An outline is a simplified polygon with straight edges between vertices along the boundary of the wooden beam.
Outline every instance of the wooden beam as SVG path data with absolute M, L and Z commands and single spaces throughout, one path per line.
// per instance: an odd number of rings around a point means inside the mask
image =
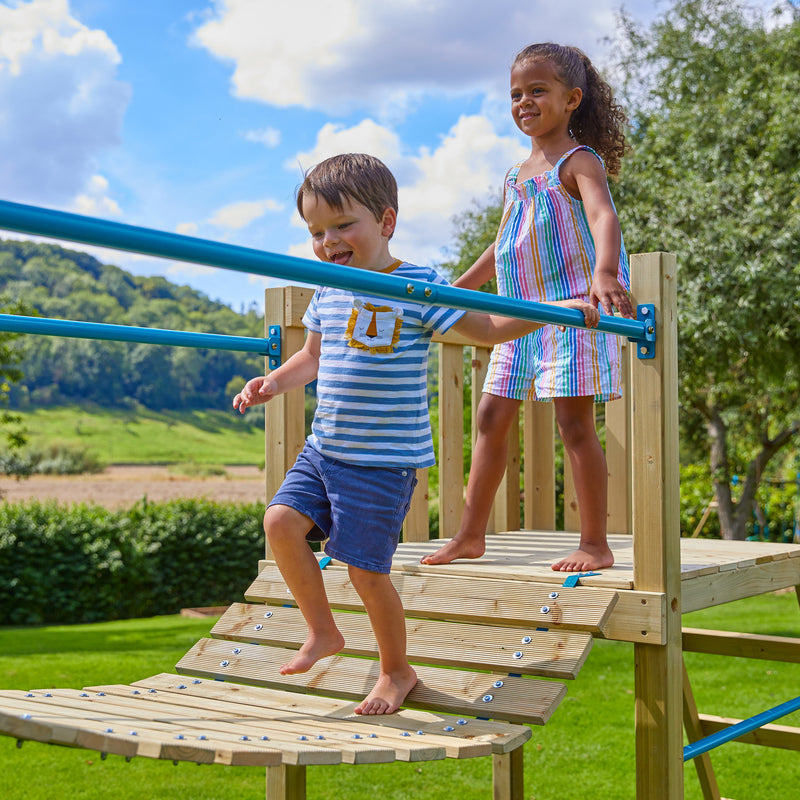
M 524 771 L 523 748 L 519 747 L 511 752 L 499 755 L 495 754 L 492 758 L 493 766 L 493 800 L 524 800 Z
M 689 743 L 698 741 L 705 736 L 698 713 L 696 704 L 686 668 L 684 662 L 683 671 L 683 721 Z M 704 800 L 720 800 L 720 795 L 709 753 L 703 753 L 693 759 Z
M 451 538 L 457 531 L 461 521 L 464 505 L 463 399 L 463 349 L 461 345 L 444 344 L 440 346 L 439 377 L 439 538 Z
M 524 525 L 527 530 L 555 530 L 556 509 L 555 504 L 555 447 L 554 408 L 553 403 L 528 401 L 523 403 L 523 412 L 524 506 Z
M 302 765 L 282 764 L 278 766 L 266 768 L 266 800 L 306 800 L 306 767 Z
M 706 630 L 684 627 L 682 635 L 684 651 L 795 663 L 800 664 L 800 638 L 760 635 L 726 631 Z
M 632 402 L 633 547 L 634 589 L 664 593 L 666 597 L 665 642 L 664 646 L 634 645 L 635 670 L 636 800 L 679 800 L 683 798 L 681 608 L 679 502 L 677 355 L 677 313 L 676 264 L 674 256 L 662 252 L 631 256 L 632 303 L 651 305 L 655 312 L 656 330 L 655 358 L 647 360 L 633 357 L 631 364 Z

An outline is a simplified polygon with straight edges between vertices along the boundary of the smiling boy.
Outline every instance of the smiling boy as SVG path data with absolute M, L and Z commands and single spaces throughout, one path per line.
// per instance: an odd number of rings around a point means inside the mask
M 366 609 L 378 644 L 380 671 L 376 684 L 354 711 L 359 714 L 380 714 L 396 712 L 418 679 L 407 659 L 403 606 L 388 574 L 416 481 L 415 471 L 435 463 L 427 406 L 427 355 L 433 332 L 443 333 L 450 328 L 481 343 L 491 344 L 519 337 L 540 326 L 536 323 L 378 297 L 327 287 L 318 287 L 302 320 L 308 331 L 304 347 L 273 372 L 250 380 L 232 402 L 241 411 L 317 379 L 317 405 L 310 437 L 265 513 L 264 528 L 275 560 L 308 626 L 308 637 L 295 656 L 280 668 L 283 675 L 307 671 L 320 659 L 338 653 L 345 643 L 328 606 L 321 572 L 306 539 L 326 539 L 325 553 L 347 564 L 350 578 Z M 388 248 L 397 222 L 397 187 L 393 175 L 380 160 L 362 153 L 331 157 L 310 170 L 297 193 L 297 207 L 311 234 L 315 254 L 321 261 L 441 284 L 447 283 L 435 270 L 394 259 Z M 563 305 L 582 310 L 588 326 L 596 324 L 599 312 L 587 303 L 569 301 Z

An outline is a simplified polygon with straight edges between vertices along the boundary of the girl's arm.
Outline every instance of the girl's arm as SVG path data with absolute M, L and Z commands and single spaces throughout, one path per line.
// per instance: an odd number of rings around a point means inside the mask
M 305 385 L 317 377 L 319 366 L 321 337 L 319 333 L 309 331 L 302 349 L 289 358 L 283 365 L 267 375 L 251 379 L 233 399 L 233 407 L 243 413 L 250 407 L 267 402 L 276 396 Z
M 575 188 L 575 196 L 583 201 L 590 230 L 595 244 L 596 258 L 591 289 L 590 300 L 595 306 L 600 305 L 611 315 L 615 306 L 624 317 L 633 317 L 633 310 L 628 294 L 618 281 L 619 260 L 621 245 L 621 232 L 618 218 L 612 202 L 605 171 L 597 158 L 587 151 L 578 151 L 566 162 L 562 171 L 562 181 L 570 192 Z
M 452 326 L 452 330 L 468 338 L 486 345 L 492 345 L 518 338 L 544 326 L 542 323 L 508 317 L 471 312 L 467 312 L 459 321 Z M 596 326 L 600 317 L 599 312 L 595 306 L 580 300 L 573 299 L 551 303 L 558 306 L 577 309 L 583 312 L 586 326 L 592 328 Z
M 492 243 L 466 272 L 453 282 L 453 286 L 476 290 L 493 278 L 495 275 L 494 243 Z

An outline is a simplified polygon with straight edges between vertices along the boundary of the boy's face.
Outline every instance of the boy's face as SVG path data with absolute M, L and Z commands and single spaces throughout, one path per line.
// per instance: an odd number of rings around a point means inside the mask
M 382 270 L 394 263 L 388 249 L 389 237 L 393 234 L 396 221 L 396 212 L 390 208 L 385 209 L 381 220 L 377 220 L 369 209 L 359 203 L 345 199 L 341 210 L 333 208 L 323 199 L 314 195 L 305 195 L 302 201 L 303 214 L 312 238 L 314 253 L 322 261 L 343 265 L 373 270 Z

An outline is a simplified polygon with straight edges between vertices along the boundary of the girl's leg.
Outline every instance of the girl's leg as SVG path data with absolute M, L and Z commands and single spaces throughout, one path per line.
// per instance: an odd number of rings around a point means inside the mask
M 264 519 L 264 528 L 275 560 L 284 579 L 308 626 L 308 637 L 295 656 L 279 669 L 280 674 L 292 674 L 307 671 L 321 658 L 337 653 L 344 645 L 344 640 L 333 619 L 327 598 L 321 573 L 315 556 L 304 538 L 313 526 L 313 521 L 289 506 L 274 505 L 267 508 Z
M 567 557 L 551 566 L 554 571 L 589 571 L 613 566 L 614 558 L 607 542 L 607 484 L 608 480 L 605 454 L 597 436 L 593 411 L 593 397 L 581 397 L 559 398 L 554 399 L 556 418 L 560 433 L 572 470 L 580 515 L 580 547 Z
M 416 683 L 417 676 L 407 659 L 405 618 L 401 600 L 388 574 L 372 572 L 350 565 L 348 569 L 353 585 L 365 605 L 377 643 L 380 656 L 380 676 L 368 696 L 355 709 L 356 714 L 389 714 L 397 710 Z
M 467 484 L 464 513 L 460 527 L 453 539 L 433 553 L 422 558 L 422 564 L 446 564 L 458 558 L 478 558 L 485 553 L 485 535 L 492 504 L 506 468 L 508 433 L 519 408 L 520 400 L 483 393 L 477 409 L 477 435 Z

